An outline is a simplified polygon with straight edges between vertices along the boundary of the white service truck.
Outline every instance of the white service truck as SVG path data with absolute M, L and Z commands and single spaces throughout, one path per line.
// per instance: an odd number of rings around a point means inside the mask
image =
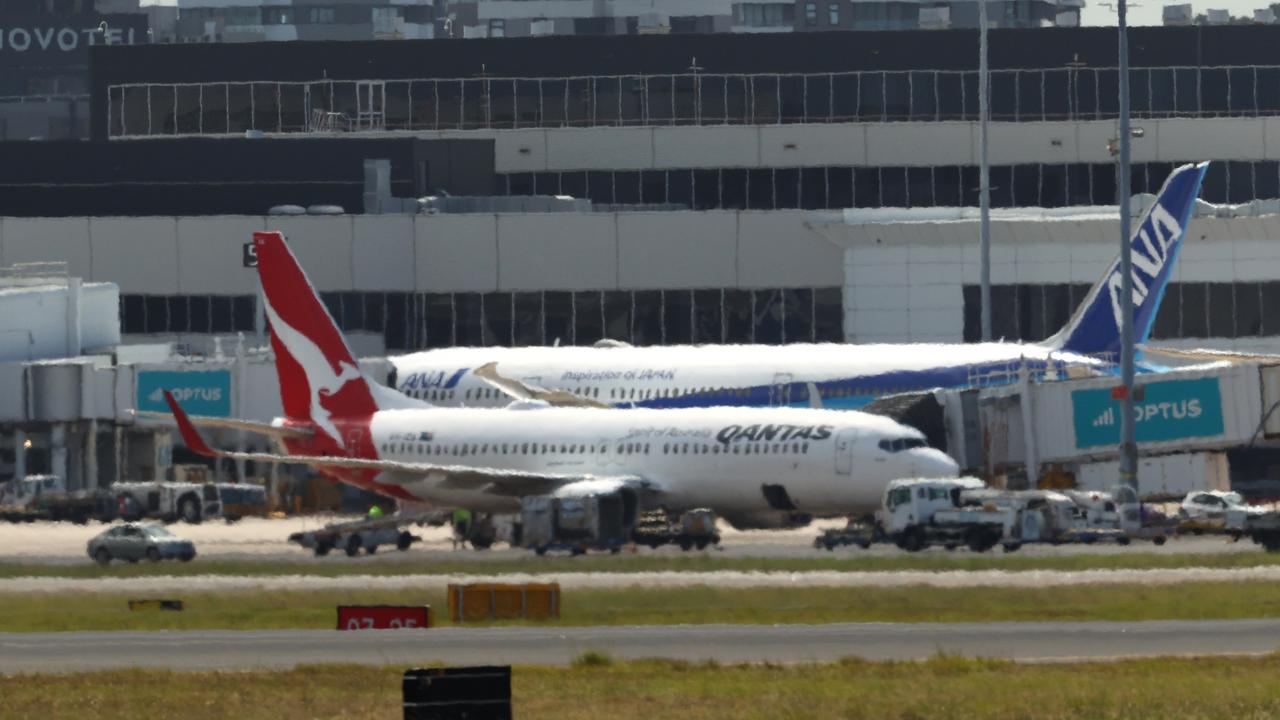
M 119 517 L 127 521 L 134 521 L 145 518 L 161 519 L 167 521 L 181 520 L 194 524 L 222 516 L 222 505 L 218 487 L 212 483 L 166 482 L 113 483 L 107 490 L 113 497 Z
M 1006 526 L 1011 516 L 1008 511 L 982 499 L 985 486 L 982 481 L 974 478 L 950 479 L 908 479 L 892 481 L 886 489 L 883 502 L 881 522 L 887 537 L 902 549 L 914 552 L 936 544 L 952 549 L 964 544 L 976 552 L 984 552 L 999 543 L 1006 534 Z
M 1121 528 L 1115 504 L 1098 493 L 1076 495 L 1050 490 L 1008 491 L 985 487 L 981 481 L 973 478 L 953 479 L 915 479 L 894 481 L 887 487 L 880 519 L 886 535 L 904 550 L 915 551 L 939 544 L 949 549 L 964 545 L 976 552 L 984 552 L 999 543 L 1009 552 L 1029 543 L 1090 543 L 1105 540 L 1127 543 L 1130 537 Z
M 221 517 L 231 521 L 250 514 L 265 515 L 267 505 L 265 487 L 251 483 L 178 482 L 159 481 L 115 483 L 104 488 L 87 490 L 68 490 L 64 479 L 54 475 L 32 475 L 0 484 L 0 521 L 66 520 L 83 523 L 93 520 L 108 522 L 119 519 L 131 522 L 147 519 L 196 523 Z

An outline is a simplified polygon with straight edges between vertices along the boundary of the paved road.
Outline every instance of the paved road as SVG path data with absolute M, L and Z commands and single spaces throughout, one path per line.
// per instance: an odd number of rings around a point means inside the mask
M 188 670 L 292 666 L 298 663 L 337 662 L 368 664 L 564 664 L 583 651 L 598 650 L 619 658 L 662 657 L 694 661 L 712 659 L 722 662 L 776 661 L 780 662 L 829 661 L 854 655 L 876 660 L 922 658 L 941 653 L 1026 660 L 1101 658 L 1160 655 L 1271 652 L 1280 648 L 1280 620 L 1239 621 L 1168 621 L 1127 623 L 851 624 L 756 626 L 726 625 L 587 628 L 460 628 L 351 632 L 323 631 L 220 631 L 0 634 L 0 673 L 61 672 L 136 666 L 163 667 Z

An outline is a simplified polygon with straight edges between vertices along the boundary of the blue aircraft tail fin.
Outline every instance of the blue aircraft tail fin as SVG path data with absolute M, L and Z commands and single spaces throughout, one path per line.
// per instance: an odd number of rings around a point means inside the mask
M 1122 279 L 1119 256 L 1110 264 L 1102 278 L 1090 291 L 1067 325 L 1044 343 L 1056 349 L 1087 355 L 1118 355 L 1120 348 L 1120 327 L 1122 307 L 1132 307 L 1135 344 L 1144 343 L 1148 337 L 1182 244 L 1186 228 L 1192 214 L 1208 162 L 1179 166 L 1168 177 L 1152 205 L 1141 218 L 1131 239 L 1133 295 L 1130 302 L 1123 302 L 1121 296 Z

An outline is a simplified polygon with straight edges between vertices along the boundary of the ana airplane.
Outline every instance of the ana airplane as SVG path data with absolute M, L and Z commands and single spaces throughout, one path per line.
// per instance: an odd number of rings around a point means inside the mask
M 189 449 L 206 456 L 312 465 L 331 477 L 404 501 L 493 512 L 518 511 L 521 496 L 544 494 L 568 496 L 619 492 L 631 507 L 660 504 L 672 510 L 709 506 L 739 527 L 780 527 L 810 515 L 846 515 L 875 509 L 886 484 L 894 478 L 955 476 L 958 465 L 940 451 L 926 447 L 921 433 L 880 416 L 824 410 L 781 408 L 605 409 L 593 407 L 550 407 L 546 402 L 521 400 L 504 409 L 434 407 L 381 386 L 362 374 L 348 346 L 280 233 L 258 232 L 254 237 L 285 416 L 270 424 L 214 418 L 188 418 L 170 393 L 165 395 Z M 201 423 L 216 427 L 245 429 L 276 437 L 287 451 L 283 454 L 227 452 L 209 447 L 194 426 Z
M 589 398 L 605 405 L 652 407 L 820 405 L 829 408 L 857 408 L 885 394 L 1013 382 L 1025 363 L 1033 373 L 1067 375 L 1115 372 L 1121 311 L 1132 306 L 1137 343 L 1146 341 L 1183 240 L 1208 163 L 1175 168 L 1133 234 L 1133 293 L 1130 303 L 1120 297 L 1122 279 L 1117 256 L 1065 327 L 1054 336 L 1039 343 L 913 344 L 738 346 L 449 348 L 393 357 L 390 384 L 407 395 L 440 404 L 478 406 L 506 403 L 506 396 L 475 371 L 495 360 L 506 376 L 523 383 L 529 397 L 553 400 L 557 390 Z

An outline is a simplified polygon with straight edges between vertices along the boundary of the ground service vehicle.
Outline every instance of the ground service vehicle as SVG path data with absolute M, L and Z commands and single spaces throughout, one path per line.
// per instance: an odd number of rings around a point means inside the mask
M 576 556 L 590 550 L 609 550 L 617 553 L 630 539 L 636 516 L 636 506 L 631 496 L 618 493 L 606 493 L 584 497 L 532 496 L 523 499 L 521 517 L 521 543 L 541 556 L 549 550 L 567 550 Z
M 1006 550 L 1014 550 L 1026 543 L 1090 543 L 1109 540 L 1124 544 L 1130 537 L 1119 528 L 1119 513 L 1092 510 L 1093 502 L 1082 504 L 1077 498 L 1062 492 L 1046 490 L 1007 491 L 994 496 L 989 501 L 1011 513 L 1003 543 Z
M 866 522 L 851 520 L 845 527 L 826 530 L 814 540 L 814 549 L 825 549 L 832 552 L 838 546 L 855 545 L 863 549 L 868 549 L 873 542 L 883 541 L 881 534 L 875 525 Z
M 1248 514 L 1251 508 L 1239 493 L 1218 491 L 1197 491 L 1188 493 L 1180 505 L 1178 513 L 1180 531 L 1196 534 L 1204 532 L 1221 532 L 1227 529 L 1229 515 L 1237 514 Z M 1244 515 L 1240 515 L 1237 520 L 1242 520 Z
M 363 549 L 369 555 L 375 554 L 381 545 L 394 545 L 398 550 L 407 551 L 414 542 L 421 542 L 422 538 L 403 528 L 413 520 L 393 517 L 330 524 L 318 530 L 294 533 L 287 540 L 314 551 L 315 556 L 327 556 L 331 550 L 340 549 L 353 558 Z
M 943 545 L 949 549 L 964 545 L 976 552 L 983 552 L 998 544 L 1006 534 L 1006 526 L 1012 517 L 1009 511 L 968 495 L 973 491 L 981 491 L 984 486 L 981 480 L 971 478 L 894 480 L 889 484 L 884 497 L 882 522 L 886 535 L 901 548 L 913 552 L 934 545 Z
M 180 519 L 188 523 L 197 524 L 207 519 L 213 519 L 222 516 L 222 506 L 218 487 L 211 483 L 159 482 L 131 483 L 112 484 L 108 490 L 114 495 L 119 517 L 133 522 L 143 518 L 153 518 L 171 521 Z
M 104 565 L 115 559 L 136 562 L 143 559 L 155 562 L 165 559 L 177 559 L 183 562 L 191 561 L 196 555 L 195 546 L 191 541 L 173 534 L 161 525 L 127 523 L 109 528 L 87 542 L 87 553 L 92 559 Z
M 102 494 L 92 490 L 68 491 L 62 478 L 55 475 L 29 475 L 24 478 L 16 478 L 6 483 L 0 490 L 0 518 L 8 521 L 65 520 L 82 523 L 95 518 L 108 519 L 113 516 L 111 503 Z
M 265 487 L 249 483 L 173 482 L 120 482 L 102 489 L 68 491 L 62 478 L 52 475 L 30 475 L 23 479 L 11 480 L 0 489 L 0 519 L 12 521 L 69 520 L 82 523 L 91 520 L 109 522 L 118 519 L 134 522 L 144 519 L 197 523 L 222 516 L 230 521 L 248 515 L 264 515 L 267 507 Z
M 1269 552 L 1275 552 L 1280 551 L 1280 512 L 1258 508 L 1251 509 L 1232 513 L 1226 523 L 1227 532 L 1237 538 L 1246 536 L 1256 544 L 1261 545 Z
M 266 516 L 268 507 L 265 487 L 256 484 L 240 483 L 217 483 L 217 487 L 222 507 L 222 516 L 228 522 L 234 522 L 244 517 L 253 516 Z
M 699 508 L 684 512 L 673 518 L 671 514 L 661 509 L 642 513 L 632 532 L 632 538 L 635 543 L 655 548 L 665 544 L 676 544 L 686 551 L 695 548 L 700 550 L 720 542 L 720 537 L 716 528 L 716 516 L 713 510 L 703 508 Z

